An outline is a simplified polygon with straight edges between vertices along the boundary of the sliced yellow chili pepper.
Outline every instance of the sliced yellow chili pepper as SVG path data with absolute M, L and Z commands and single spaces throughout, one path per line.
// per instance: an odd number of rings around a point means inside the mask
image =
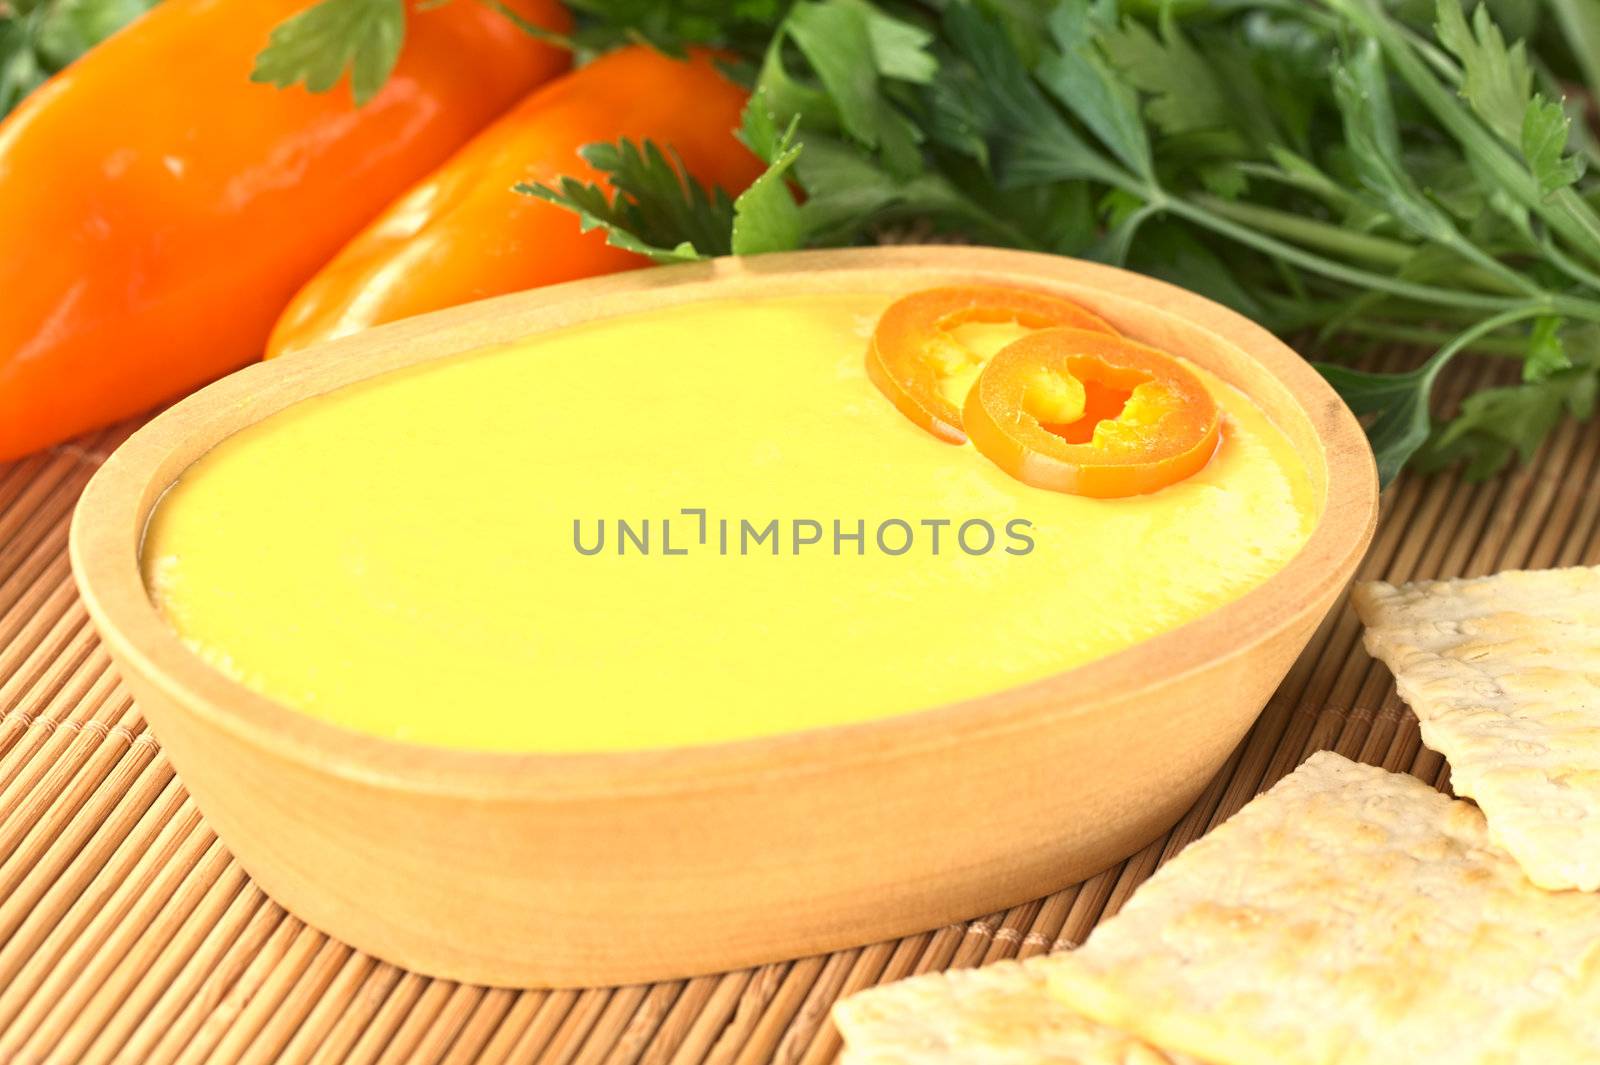
M 1006 346 L 990 360 L 967 395 L 962 422 L 976 448 L 1012 476 L 1036 487 L 1077 495 L 1106 498 L 1152 492 L 1185 479 L 1205 466 L 1217 447 L 1220 430 L 1219 406 L 1201 380 L 1177 358 L 1119 336 L 1071 328 L 1052 328 L 1033 333 Z

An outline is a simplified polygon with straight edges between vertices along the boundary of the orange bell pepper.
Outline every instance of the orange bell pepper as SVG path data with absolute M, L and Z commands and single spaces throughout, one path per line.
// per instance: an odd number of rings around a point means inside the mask
M 366 228 L 298 293 L 274 329 L 267 353 L 268 359 L 386 322 L 495 295 L 643 266 L 646 259 L 608 245 L 602 232 L 581 233 L 576 216 L 550 203 L 511 191 L 518 182 L 554 184 L 562 175 L 596 182 L 604 177 L 577 154 L 588 143 L 648 139 L 675 150 L 689 173 L 703 183 L 739 191 L 762 172 L 762 163 L 733 136 L 747 94 L 716 71 L 711 55 L 697 52 L 686 61 L 669 58 L 645 46 L 621 48 L 538 90 L 486 130 Z
M 1204 467 L 1217 448 L 1221 423 L 1217 404 L 1201 380 L 1178 359 L 1125 338 L 1072 328 L 1052 328 L 1033 333 L 1006 346 L 987 364 L 969 393 L 963 411 L 965 428 L 977 449 L 1014 477 L 1033 486 L 1072 494 L 1105 498 L 1148 493 L 1183 480 Z
M 345 84 L 324 95 L 251 83 L 252 67 L 272 28 L 310 0 L 166 0 L 46 83 L 0 124 L 0 376 L 0 459 L 10 458 L 149 408 L 258 357 L 276 316 L 301 284 L 380 209 L 536 84 L 566 68 L 567 53 L 535 41 L 502 15 L 479 3 L 418 4 L 410 11 L 402 54 L 385 88 L 358 110 Z M 553 29 L 565 29 L 568 17 L 554 0 L 515 0 L 518 13 Z
M 976 371 L 982 360 L 950 333 L 963 324 L 1014 322 L 1026 328 L 1075 327 L 1115 334 L 1115 330 L 1092 312 L 1067 300 L 1032 290 L 983 285 L 963 285 L 917 291 L 893 303 L 881 316 L 869 345 L 866 367 L 869 379 L 911 421 L 948 443 L 965 443 L 960 406 L 947 395 L 949 382 Z

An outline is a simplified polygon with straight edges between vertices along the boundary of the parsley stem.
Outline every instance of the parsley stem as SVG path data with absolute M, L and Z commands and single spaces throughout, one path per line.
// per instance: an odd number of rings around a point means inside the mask
M 1454 356 L 1467 349 L 1481 339 L 1511 324 L 1548 313 L 1547 308 L 1536 303 L 1512 308 L 1491 316 L 1459 333 L 1427 360 L 1420 371 L 1426 387 L 1430 390 L 1440 371 Z
M 1410 345 L 1424 345 L 1437 348 L 1451 342 L 1456 334 L 1442 330 L 1418 326 L 1357 319 L 1344 324 L 1340 332 L 1382 340 L 1388 340 Z M 1528 345 L 1524 338 L 1508 336 L 1502 337 L 1486 335 L 1477 338 L 1461 350 L 1489 356 L 1525 359 Z
M 1404 242 L 1336 226 L 1302 215 L 1257 204 L 1226 200 L 1211 195 L 1200 195 L 1192 198 L 1198 206 L 1222 216 L 1310 247 L 1385 266 L 1400 266 L 1415 253 L 1417 248 Z
M 520 30 L 539 41 L 573 52 L 577 52 L 578 44 L 572 37 L 544 28 L 522 15 L 503 0 L 480 0 L 486 7 L 504 17 Z
M 1600 216 L 1569 187 L 1547 194 L 1527 167 L 1461 103 L 1454 91 L 1441 83 L 1399 30 L 1395 21 L 1372 0 L 1330 0 L 1333 6 L 1346 12 L 1353 23 L 1377 41 L 1401 78 L 1443 127 L 1456 139 L 1469 159 L 1476 161 L 1500 189 L 1542 219 L 1568 242 L 1600 262 Z
M 1569 257 L 1547 236 L 1539 241 L 1540 250 L 1552 264 L 1579 283 L 1595 291 L 1600 293 L 1600 275 L 1589 270 Z
M 1232 221 L 1197 204 L 1181 199 L 1162 197 L 1165 208 L 1173 214 L 1266 254 L 1277 257 L 1308 271 L 1367 290 L 1376 290 L 1423 302 L 1488 311 L 1504 310 L 1525 305 L 1525 301 L 1506 296 L 1492 296 L 1412 282 L 1342 263 L 1308 251 Z
M 1546 296 L 1536 304 L 1536 313 L 1555 314 L 1600 323 L 1600 303 L 1592 299 L 1556 294 Z
M 1302 161 L 1300 170 L 1277 165 L 1246 161 L 1236 164 L 1239 172 L 1247 177 L 1260 179 L 1309 193 L 1325 203 L 1331 208 L 1348 210 L 1357 203 L 1356 198 L 1347 190 L 1311 167 L 1309 163 Z

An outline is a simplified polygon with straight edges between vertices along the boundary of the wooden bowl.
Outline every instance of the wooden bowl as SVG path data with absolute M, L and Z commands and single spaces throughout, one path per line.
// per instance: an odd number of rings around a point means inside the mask
M 411 320 L 230 375 L 158 416 L 117 450 L 85 490 L 72 524 L 71 556 L 80 591 L 113 658 L 202 813 L 264 891 L 306 922 L 379 957 L 434 976 L 509 986 L 600 985 L 681 977 L 869 943 L 1008 908 L 1086 877 L 1152 841 L 1187 809 L 1234 748 L 1352 575 L 1374 529 L 1377 491 L 1373 460 L 1357 421 L 1313 369 L 1259 326 L 1190 292 L 1111 268 L 1051 256 L 964 247 L 888 247 L 789 254 L 651 269 L 500 298 Z M 285 708 L 212 670 L 185 647 L 148 601 L 138 562 L 142 530 L 161 494 L 195 459 L 234 432 L 303 399 L 393 369 L 578 322 L 703 299 L 969 282 L 1017 283 L 1056 291 L 1088 306 L 1133 337 L 1186 356 L 1248 392 L 1286 433 L 1309 466 L 1320 516 L 1305 548 L 1259 588 L 1179 629 L 1040 682 L 903 716 L 713 746 L 591 755 L 479 753 L 411 745 L 354 733 Z

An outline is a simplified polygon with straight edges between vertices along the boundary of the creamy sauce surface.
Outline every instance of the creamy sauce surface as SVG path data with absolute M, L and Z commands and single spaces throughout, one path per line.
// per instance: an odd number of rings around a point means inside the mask
M 863 345 L 889 296 L 866 294 L 702 304 L 604 321 L 394 373 L 300 403 L 228 439 L 187 470 L 154 512 L 142 554 L 147 586 L 168 623 L 213 666 L 290 707 L 364 733 L 455 748 L 556 752 L 634 749 L 723 741 L 900 714 L 1033 681 L 1161 634 L 1235 599 L 1282 567 L 1304 542 L 1314 519 L 1311 485 L 1294 447 L 1244 394 L 1202 372 L 1226 414 L 1220 451 L 1199 475 L 1149 496 L 1099 501 L 1034 489 L 1010 478 L 969 446 L 948 446 L 907 422 L 865 379 Z M 992 327 L 964 339 L 990 349 L 1011 338 Z

